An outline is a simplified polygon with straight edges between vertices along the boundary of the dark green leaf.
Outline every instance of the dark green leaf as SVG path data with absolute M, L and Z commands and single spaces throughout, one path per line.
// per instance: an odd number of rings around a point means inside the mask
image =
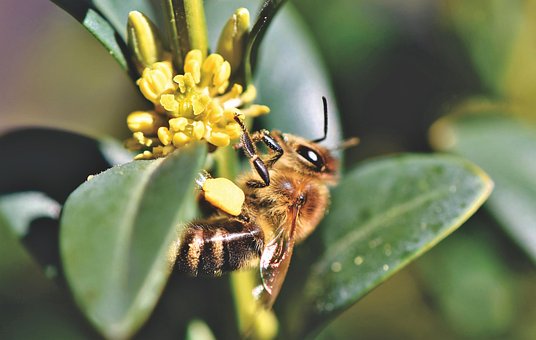
M 431 130 L 432 144 L 438 149 L 457 153 L 475 162 L 491 175 L 497 187 L 486 206 L 518 244 L 524 249 L 534 262 L 536 261 L 536 127 L 506 114 L 501 114 L 501 109 L 496 109 L 479 113 L 451 116 L 438 121 Z
M 92 323 L 105 335 L 112 338 L 125 338 L 133 334 L 149 316 L 161 292 L 169 274 L 173 258 L 169 258 L 171 242 L 177 237 L 179 224 L 194 218 L 193 205 L 195 196 L 193 190 L 194 180 L 203 163 L 206 152 L 204 145 L 195 145 L 162 159 L 151 161 L 136 161 L 113 168 L 96 176 L 79 187 L 66 202 L 61 223 L 60 246 L 66 276 L 76 300 Z
M 320 138 L 323 134 L 324 121 L 321 96 L 327 97 L 329 109 L 328 127 L 328 137 L 325 144 L 332 147 L 338 144 L 341 138 L 341 133 L 338 111 L 327 73 L 316 49 L 302 22 L 291 6 L 287 4 L 281 11 L 278 17 L 274 19 L 266 35 L 260 54 L 260 58 L 256 76 L 259 95 L 258 101 L 271 107 L 271 113 L 261 119 L 263 128 L 278 129 L 312 139 Z
M 283 311 L 294 317 L 283 318 L 285 330 L 294 336 L 310 331 L 354 303 L 364 295 L 456 229 L 482 204 L 491 192 L 492 183 L 485 173 L 473 164 L 457 158 L 446 156 L 403 155 L 368 162 L 351 171 L 333 192 L 331 210 L 315 233 L 311 242 L 305 245 L 308 256 L 293 263 L 292 268 L 311 267 L 309 274 L 300 274 L 305 278 L 296 292 L 288 292 Z M 314 257 L 313 264 L 307 264 L 307 258 Z
M 262 5 L 259 13 L 256 18 L 249 37 L 246 47 L 245 47 L 243 71 L 245 75 L 246 82 L 250 81 L 256 67 L 258 51 L 264 36 L 278 11 L 287 0 L 265 0 Z
M 51 0 L 56 4 L 70 14 L 77 20 L 93 35 L 97 38 L 123 68 L 127 71 L 130 67 L 130 63 L 126 47 L 126 32 L 128 13 L 133 10 L 137 10 L 142 12 L 149 17 L 154 20 L 156 16 L 151 0 L 135 0 L 131 1 L 109 0 L 87 0 L 81 1 L 59 0 Z
M 112 165 L 122 163 L 133 157 L 116 140 L 105 138 L 98 140 L 74 133 L 60 130 L 44 128 L 28 128 L 9 132 L 0 136 L 0 152 L 6 160 L 6 166 L 0 166 L 0 193 L 8 193 L 28 191 L 37 191 L 43 193 L 61 204 L 65 202 L 67 196 L 91 175 L 104 171 Z M 39 140 L 39 148 L 35 144 L 35 140 Z
M 42 220 L 50 220 L 57 217 L 60 208 L 59 204 L 42 193 L 34 192 L 25 192 L 0 196 L 0 307 L 0 326 L 3 339 L 40 338 L 54 338 L 85 339 L 92 336 L 96 336 L 85 323 L 82 317 L 64 293 L 49 278 L 56 272 L 54 268 L 48 266 L 43 269 L 34 260 L 20 241 L 25 236 L 28 229 L 41 227 L 37 221 Z M 48 239 L 40 238 L 40 243 L 46 243 Z

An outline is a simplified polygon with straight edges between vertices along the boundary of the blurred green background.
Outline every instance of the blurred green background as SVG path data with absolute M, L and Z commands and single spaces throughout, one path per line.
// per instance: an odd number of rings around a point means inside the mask
M 524 187 L 522 201 L 536 212 L 536 159 L 535 114 L 532 104 L 536 102 L 536 1 L 480 0 L 476 1 L 392 0 L 298 0 L 291 2 L 303 16 L 304 23 L 311 31 L 331 78 L 345 136 L 360 136 L 361 146 L 348 150 L 346 161 L 349 165 L 374 156 L 405 151 L 430 152 L 433 146 L 439 150 L 457 152 L 474 160 L 490 173 L 498 188 L 494 195 L 517 195 L 515 188 Z M 319 334 L 319 338 L 410 339 L 536 339 L 536 235 L 536 220 L 521 209 L 514 218 L 503 218 L 501 196 L 493 196 L 488 205 L 460 229 L 431 251 L 368 295 Z M 0 72 L 0 134 L 24 126 L 54 126 L 90 135 L 111 135 L 126 137 L 128 133 L 124 120 L 127 113 L 144 105 L 129 78 L 80 24 L 50 2 L 4 0 L 0 5 L 0 42 L 2 49 Z M 73 304 L 34 262 L 14 235 L 0 228 L 0 338 L 97 338 Z M 518 135 L 517 130 L 500 137 L 497 148 L 491 143 L 481 144 L 504 170 L 499 172 L 472 150 L 484 131 L 464 147 L 464 130 L 441 129 L 429 139 L 429 128 L 442 116 L 461 111 L 498 112 L 527 130 L 526 151 L 509 139 Z M 520 223 L 527 231 L 523 242 L 512 226 Z M 442 137 L 445 131 L 452 133 L 458 143 L 454 146 Z M 0 174 L 6 173 L 10 160 L 3 157 Z M 40 139 L 28 140 L 28 147 L 39 149 Z M 11 151 L 23 159 L 27 149 Z M 503 123 L 489 129 L 492 140 L 495 132 Z M 511 176 L 518 179 L 516 186 L 507 184 Z M 517 176 L 521 168 L 528 176 Z M 450 127 L 464 123 L 453 120 Z M 510 151 L 514 157 L 503 158 Z M 470 98 L 471 106 L 463 105 Z

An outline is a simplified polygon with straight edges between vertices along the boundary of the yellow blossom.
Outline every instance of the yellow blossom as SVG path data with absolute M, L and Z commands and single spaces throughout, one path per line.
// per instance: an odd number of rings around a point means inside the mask
M 155 110 L 150 112 L 133 112 L 127 119 L 128 126 L 133 132 L 133 138 L 126 143 L 130 149 L 145 149 L 135 158 L 153 158 L 166 156 L 176 148 L 179 148 L 193 141 L 204 140 L 218 147 L 228 146 L 233 139 L 237 139 L 241 133 L 240 125 L 234 120 L 236 116 L 242 117 L 247 116 L 253 117 L 269 112 L 268 107 L 260 105 L 249 105 L 256 96 L 256 89 L 251 85 L 245 91 L 241 85 L 237 84 L 230 86 L 231 64 L 218 54 L 211 54 L 204 59 L 200 50 L 192 50 L 185 57 L 183 73 L 175 72 L 170 61 L 166 60 L 154 63 L 143 70 L 141 78 L 137 82 L 143 95 L 155 105 Z

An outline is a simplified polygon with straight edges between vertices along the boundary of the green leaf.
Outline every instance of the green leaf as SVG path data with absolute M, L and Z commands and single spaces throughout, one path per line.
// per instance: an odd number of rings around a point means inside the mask
M 10 279 L 5 282 L 16 282 L 16 278 L 22 277 L 27 273 L 34 274 L 29 271 L 30 267 L 34 270 L 38 267 L 30 257 L 28 252 L 23 249 L 21 241 L 28 241 L 28 235 L 31 228 L 42 228 L 46 226 L 39 222 L 47 220 L 56 220 L 59 216 L 61 208 L 59 203 L 42 193 L 32 191 L 7 194 L 0 196 L 0 234 L 2 237 L 0 256 L 0 271 L 9 275 Z M 45 274 L 56 274 L 58 270 L 54 264 L 46 263 Z M 45 237 L 41 237 L 39 241 L 43 243 L 51 240 Z M 28 244 L 25 245 L 30 252 L 36 253 L 35 249 L 28 249 Z M 47 246 L 40 245 L 48 251 Z M 40 262 L 44 262 L 43 258 L 39 258 Z
M 193 218 L 195 196 L 193 190 L 194 180 L 203 163 L 207 148 L 201 145 L 195 145 L 162 159 L 151 161 L 136 161 L 115 167 L 100 174 L 83 184 L 71 194 L 65 205 L 61 224 L 60 243 L 61 253 L 67 280 L 76 300 L 88 318 L 106 336 L 112 338 L 125 338 L 131 336 L 149 316 L 166 282 L 174 258 L 169 258 L 171 242 L 176 239 L 179 225 Z
M 134 156 L 129 152 L 116 140 L 109 138 L 94 139 L 78 134 L 61 130 L 45 128 L 28 128 L 8 132 L 0 136 L 0 152 L 9 162 L 9 166 L 0 167 L 0 192 L 17 192 L 34 191 L 41 192 L 63 205 L 70 193 L 86 180 L 88 176 L 98 173 L 107 169 L 112 165 L 121 164 L 131 160 Z M 39 139 L 39 148 L 34 148 L 34 142 Z M 25 150 L 22 158 L 21 150 Z
M 257 102 L 270 106 L 271 113 L 261 118 L 262 128 L 278 129 L 307 138 L 313 139 L 320 138 L 323 134 L 324 120 L 321 96 L 328 98 L 329 114 L 328 121 L 329 125 L 327 141 L 323 142 L 329 147 L 338 145 L 342 134 L 334 95 L 331 89 L 330 79 L 320 58 L 320 54 L 307 31 L 301 19 L 293 8 L 288 3 L 273 21 L 264 39 L 263 48 L 260 53 L 256 77 L 256 83 L 259 95 Z
M 257 16 L 249 37 L 245 50 L 243 64 L 243 70 L 245 77 L 246 83 L 250 83 L 256 67 L 259 48 L 263 39 L 275 16 L 286 0 L 265 0 L 263 3 Z
M 285 331 L 293 336 L 302 335 L 332 318 L 358 300 L 371 290 L 456 229 L 477 210 L 491 192 L 492 182 L 484 172 L 470 162 L 449 156 L 402 155 L 367 162 L 350 172 L 333 191 L 330 211 L 303 251 L 303 256 L 292 263 L 292 268 L 312 268 L 307 272 L 302 272 L 292 276 L 294 289 L 285 294 L 285 305 L 281 307 L 289 318 L 283 318 Z
M 23 192 L 19 193 L 15 193 L 3 196 L 0 196 L 0 213 L 3 217 L 6 223 L 14 233 L 20 238 L 24 237 L 27 233 L 32 221 L 42 217 L 55 219 L 59 217 L 61 207 L 59 203 L 40 192 Z
M 98 39 L 125 71 L 130 69 L 130 62 L 127 54 L 126 41 L 126 32 L 128 13 L 133 10 L 137 10 L 143 13 L 152 19 L 158 16 L 154 10 L 150 0 L 133 0 L 129 1 L 111 0 L 87 0 L 81 1 L 59 0 L 51 0 L 57 5 L 73 16 L 77 20 L 93 35 Z
M 506 108 L 497 108 L 470 114 L 460 114 L 448 116 L 435 123 L 431 130 L 431 143 L 437 149 L 457 153 L 475 162 L 491 175 L 497 185 L 486 206 L 510 235 L 525 251 L 536 264 L 536 126 L 521 121 L 506 113 Z

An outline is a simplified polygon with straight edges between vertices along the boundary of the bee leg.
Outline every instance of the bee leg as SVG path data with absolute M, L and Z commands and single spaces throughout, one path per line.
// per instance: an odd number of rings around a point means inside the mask
M 186 229 L 178 243 L 177 259 L 175 265 L 178 271 L 194 276 L 218 276 L 226 272 L 248 267 L 252 261 L 258 259 L 264 246 L 264 234 L 261 228 L 253 222 L 235 218 L 218 217 L 202 221 L 196 221 L 186 226 Z
M 245 127 L 243 123 L 238 116 L 235 116 L 235 120 L 240 126 L 243 132 L 240 138 L 241 141 L 239 147 L 243 148 L 244 153 L 249 160 L 252 167 L 258 174 L 262 180 L 262 187 L 268 186 L 270 183 L 270 179 L 269 175 L 268 168 L 262 159 L 257 155 L 257 151 L 254 143 L 249 133 Z
M 283 149 L 277 142 L 274 138 L 270 136 L 270 134 L 268 130 L 263 129 L 254 133 L 252 136 L 253 142 L 261 141 L 270 149 L 274 151 L 275 153 L 266 163 L 268 167 L 270 167 L 277 162 L 284 152 Z

